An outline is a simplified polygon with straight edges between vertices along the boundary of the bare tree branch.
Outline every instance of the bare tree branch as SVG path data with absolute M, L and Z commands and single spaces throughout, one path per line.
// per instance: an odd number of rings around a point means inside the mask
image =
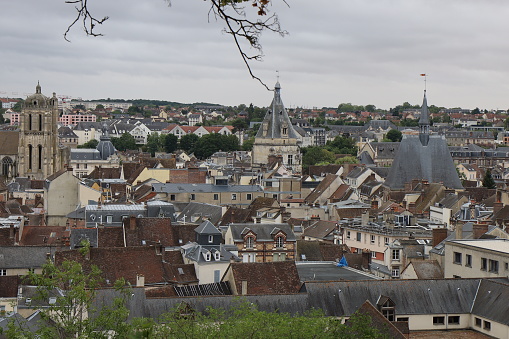
M 95 37 L 104 35 L 93 31 L 97 24 L 101 24 L 105 22 L 110 17 L 106 16 L 101 19 L 97 19 L 89 12 L 87 0 L 68 0 L 64 3 L 71 4 L 77 4 L 75 8 L 77 12 L 77 15 L 73 22 L 68 26 L 64 34 L 64 39 L 69 42 L 71 41 L 67 37 L 67 36 L 71 29 L 77 22 L 81 20 L 82 26 L 86 34 L 86 35 Z
M 261 83 L 267 90 L 271 90 L 259 77 L 255 76 L 252 70 L 250 62 L 253 60 L 258 61 L 262 60 L 263 56 L 262 46 L 259 41 L 262 31 L 268 31 L 284 36 L 289 33 L 282 29 L 277 14 L 273 14 L 264 20 L 259 19 L 255 20 L 248 19 L 246 15 L 246 3 L 250 3 L 255 10 L 258 17 L 266 16 L 269 12 L 268 7 L 273 0 L 204 0 L 210 1 L 209 20 L 212 15 L 217 20 L 225 21 L 226 26 L 224 32 L 231 35 L 245 65 L 251 77 Z M 67 36 L 73 26 L 81 21 L 81 24 L 86 34 L 92 36 L 103 36 L 95 31 L 96 25 L 104 23 L 108 18 L 107 16 L 101 19 L 97 19 L 89 12 L 87 0 L 66 0 L 65 3 L 72 4 L 76 4 L 77 16 L 64 33 L 64 39 L 70 41 Z M 256 52 L 250 54 L 247 53 L 243 44 L 247 42 Z M 165 0 L 170 7 L 171 5 L 171 0 Z M 288 6 L 287 0 L 279 0 L 284 3 Z

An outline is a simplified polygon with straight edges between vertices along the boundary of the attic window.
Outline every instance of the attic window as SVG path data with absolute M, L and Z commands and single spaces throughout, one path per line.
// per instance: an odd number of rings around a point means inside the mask
M 211 261 L 211 253 L 209 252 L 208 251 L 205 255 L 205 260 L 207 261 Z
M 276 242 L 276 248 L 282 248 L 284 244 L 284 240 L 283 236 L 279 236 L 275 238 Z
M 253 248 L 254 246 L 254 238 L 250 236 L 248 237 L 246 237 L 245 242 L 246 248 Z
M 56 237 L 56 232 L 51 232 L 50 234 L 50 238 L 52 238 Z
M 208 242 L 211 243 L 213 242 L 213 235 L 209 235 L 208 238 Z
M 214 253 L 214 259 L 217 261 L 221 260 L 220 259 L 220 253 L 221 252 L 217 251 Z
M 178 272 L 180 275 L 184 275 L 184 272 L 182 268 L 180 267 L 178 268 Z

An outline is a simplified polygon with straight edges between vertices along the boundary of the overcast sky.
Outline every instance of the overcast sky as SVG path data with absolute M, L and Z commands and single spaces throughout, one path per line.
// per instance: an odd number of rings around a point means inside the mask
M 290 33 L 285 38 L 266 32 L 261 39 L 264 55 L 263 62 L 252 62 L 253 71 L 272 88 L 276 81 L 276 70 L 279 70 L 283 101 L 286 107 L 336 107 L 344 101 L 359 105 L 371 104 L 386 109 L 407 101 L 413 104 L 421 104 L 424 85 L 422 73 L 428 73 L 427 84 L 428 104 L 447 107 L 509 109 L 509 0 L 287 0 L 290 7 L 282 5 L 280 0 L 270 10 L 278 13 L 282 26 Z M 186 103 L 207 102 L 226 105 L 251 104 L 267 107 L 273 95 L 250 77 L 230 37 L 222 32 L 222 23 L 209 20 L 207 0 L 173 0 L 170 8 L 165 0 L 88 0 L 97 17 L 106 15 L 111 18 L 99 29 L 103 37 L 86 37 L 79 26 L 69 33 L 70 44 L 63 39 L 63 34 L 75 15 L 73 6 L 61 0 L 12 0 L 1 2 L 0 39 L 0 96 L 24 96 L 34 92 L 38 80 L 41 84 L 43 93 L 49 96 L 54 92 L 75 98 L 92 99 L 107 98 L 168 100 Z

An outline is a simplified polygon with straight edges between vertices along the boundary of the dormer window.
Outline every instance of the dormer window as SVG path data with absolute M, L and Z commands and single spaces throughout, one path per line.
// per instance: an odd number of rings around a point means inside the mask
M 209 243 L 213 243 L 214 238 L 213 235 L 208 235 L 208 241 Z
M 251 236 L 248 237 L 247 236 L 245 240 L 246 248 L 253 248 L 254 246 L 254 238 Z
M 284 239 L 283 236 L 277 236 L 275 240 L 276 240 L 276 248 L 282 248 L 284 243 Z
M 214 253 L 214 259 L 217 261 L 221 260 L 220 259 L 220 253 L 221 252 L 217 251 Z
M 205 255 L 205 261 L 211 261 L 211 253 L 209 252 L 208 251 Z

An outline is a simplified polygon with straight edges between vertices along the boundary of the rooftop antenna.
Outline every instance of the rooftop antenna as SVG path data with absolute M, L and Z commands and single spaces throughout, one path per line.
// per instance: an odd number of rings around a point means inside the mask
M 277 76 L 277 82 L 279 82 L 279 72 L 280 71 L 276 70 Z
M 421 74 L 419 75 L 424 77 L 424 91 L 426 91 L 427 74 Z

